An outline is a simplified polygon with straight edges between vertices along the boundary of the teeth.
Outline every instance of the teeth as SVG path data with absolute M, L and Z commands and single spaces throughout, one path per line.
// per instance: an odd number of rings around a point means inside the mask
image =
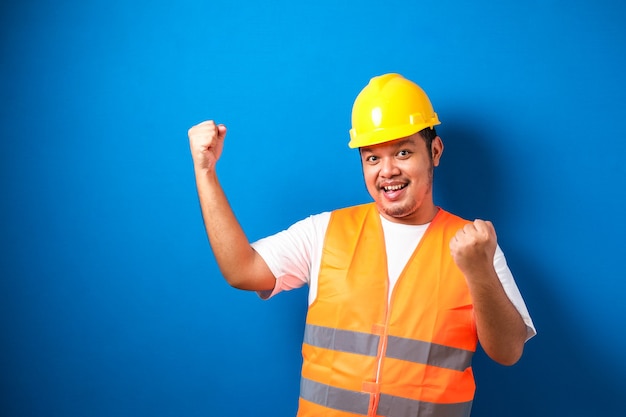
M 394 185 L 392 186 L 388 186 L 384 187 L 384 190 L 387 191 L 395 191 L 403 188 L 405 186 L 401 185 Z

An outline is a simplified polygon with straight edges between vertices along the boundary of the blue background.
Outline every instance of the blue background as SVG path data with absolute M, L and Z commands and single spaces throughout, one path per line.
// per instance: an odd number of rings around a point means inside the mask
M 625 181 L 626 3 L 615 0 L 485 1 L 284 1 L 42 1 L 22 0 L 1 4 L 0 130 L 1 150 L 0 413 L 4 416 L 293 416 L 296 409 L 306 289 L 300 289 L 263 303 L 255 294 L 230 289 L 219 274 L 202 227 L 187 139 L 188 127 L 212 117 L 230 128 L 219 172 L 233 207 L 251 240 L 273 233 L 310 214 L 368 200 L 356 151 L 347 148 L 351 102 L 372 75 L 398 71 L 426 89 L 443 123 L 438 130 L 447 148 L 435 175 L 437 204 L 466 217 L 491 219 L 539 331 L 516 366 L 502 368 L 479 353 L 474 363 L 478 386 L 473 416 L 622 416 L 626 368 L 624 242 Z

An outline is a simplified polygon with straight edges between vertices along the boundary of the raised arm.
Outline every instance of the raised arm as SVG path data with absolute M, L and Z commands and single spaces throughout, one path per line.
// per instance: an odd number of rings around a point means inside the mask
M 525 324 L 521 316 L 506 294 L 494 268 L 493 261 L 497 245 L 497 239 L 494 227 L 490 221 L 476 220 L 459 230 L 450 243 L 451 253 L 455 262 L 466 278 L 473 301 L 477 327 L 478 337 L 481 345 L 490 358 L 503 365 L 512 365 L 518 361 L 522 355 L 527 333 Z
M 251 246 L 232 210 L 216 174 L 216 164 L 221 155 L 227 130 L 225 126 L 211 121 L 205 121 L 191 128 L 188 133 L 195 174 L 196 184 L 205 227 L 210 244 L 221 272 L 228 283 L 235 288 L 257 291 L 272 290 L 275 284 L 275 278 L 262 258 Z

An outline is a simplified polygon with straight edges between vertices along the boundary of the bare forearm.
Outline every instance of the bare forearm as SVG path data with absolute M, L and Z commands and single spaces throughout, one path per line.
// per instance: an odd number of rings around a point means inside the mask
M 224 277 L 231 286 L 242 289 L 261 291 L 274 289 L 275 280 L 271 272 L 263 260 L 253 249 L 235 216 L 219 183 L 215 169 L 222 152 L 227 130 L 223 124 L 216 124 L 212 119 L 193 126 L 188 132 L 196 179 L 196 184 L 206 231 L 217 262 Z
M 242 289 L 251 290 L 271 290 L 276 281 L 264 262 L 251 246 L 244 232 L 234 214 L 223 190 L 214 171 L 196 170 L 196 181 L 203 219 L 209 241 L 216 260 L 224 277 L 231 286 Z
M 526 327 L 521 316 L 506 294 L 493 265 L 494 257 L 497 246 L 497 237 L 493 225 L 490 221 L 478 220 L 467 224 L 457 232 L 450 242 L 451 254 L 455 262 L 466 278 L 473 301 L 479 341 L 487 354 L 495 361 L 505 365 L 511 365 L 517 362 L 522 355 L 526 334 Z
M 472 295 L 479 340 L 486 353 L 495 361 L 504 365 L 512 365 L 518 361 L 522 355 L 527 332 L 526 327 L 521 316 L 506 294 L 494 270 L 486 272 L 486 276 L 478 277 L 466 277 Z

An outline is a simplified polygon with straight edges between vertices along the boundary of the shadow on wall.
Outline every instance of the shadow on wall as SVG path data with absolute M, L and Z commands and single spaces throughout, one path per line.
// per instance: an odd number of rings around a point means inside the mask
M 506 415 L 511 417 L 552 416 L 587 417 L 594 416 L 610 417 L 623 415 L 623 381 L 614 365 L 607 362 L 607 358 L 597 351 L 593 351 L 581 342 L 593 335 L 576 333 L 576 323 L 566 316 L 562 306 L 565 301 L 543 284 L 551 279 L 547 271 L 540 271 L 538 267 L 541 261 L 513 248 L 508 258 L 516 276 L 524 278 L 524 295 L 538 330 L 538 335 L 527 343 L 524 355 L 518 364 L 510 368 L 499 366 L 488 359 L 484 354 L 478 355 L 474 362 L 478 389 L 475 406 L 476 416 L 499 416 Z
M 500 169 L 496 164 L 498 157 L 488 147 L 487 141 L 478 130 L 469 129 L 465 126 L 459 126 L 447 122 L 445 127 L 440 127 L 437 133 L 441 136 L 444 146 L 444 150 L 439 167 L 435 168 L 434 179 L 434 196 L 435 202 L 451 212 L 467 219 L 482 218 L 497 221 L 494 217 L 497 212 L 497 198 L 502 195 L 503 185 L 498 174 Z
M 492 361 L 479 349 L 474 360 L 477 388 L 472 415 L 485 417 L 492 416 L 522 417 L 535 416 L 608 416 L 623 415 L 616 410 L 624 409 L 621 401 L 623 383 L 617 374 L 618 370 L 599 352 L 587 351 L 583 339 L 593 335 L 576 334 L 576 326 L 561 307 L 567 301 L 552 292 L 544 283 L 554 281 L 551 272 L 540 267 L 548 261 L 537 254 L 525 253 L 514 245 L 507 244 L 507 260 L 514 273 L 539 333 L 527 343 L 523 358 L 513 367 L 501 366 Z M 496 140 L 489 131 L 481 131 L 463 123 L 456 124 L 452 122 L 440 131 L 445 147 L 442 163 L 435 171 L 435 200 L 446 209 L 467 218 L 488 218 L 497 225 L 515 221 L 507 217 L 507 185 L 503 183 L 505 163 L 488 144 Z

